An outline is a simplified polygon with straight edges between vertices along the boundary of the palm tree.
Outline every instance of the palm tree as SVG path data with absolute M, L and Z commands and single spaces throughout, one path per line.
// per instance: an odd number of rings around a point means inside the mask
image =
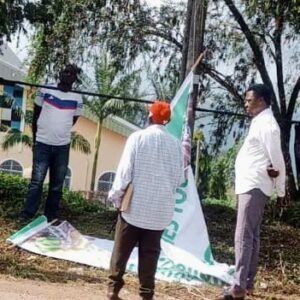
M 32 135 L 31 137 L 30 135 L 20 132 L 19 130 L 10 128 L 12 129 L 7 130 L 3 141 L 1 145 L 2 150 L 5 151 L 20 143 L 28 147 L 32 147 L 33 143 Z M 79 151 L 85 154 L 90 154 L 91 152 L 90 145 L 88 141 L 81 135 L 75 132 L 71 132 L 71 149 Z
M 122 75 L 110 57 L 109 53 L 104 53 L 96 64 L 95 71 L 95 77 L 97 92 L 102 94 L 118 96 L 137 97 L 140 83 L 140 79 L 138 75 L 139 71 L 134 71 L 129 74 Z M 97 123 L 97 129 L 95 137 L 93 166 L 92 171 L 90 190 L 94 192 L 97 168 L 99 156 L 99 152 L 101 141 L 101 135 L 103 123 L 108 116 L 115 115 L 126 118 L 126 116 L 133 116 L 135 112 L 141 110 L 141 106 L 134 103 L 134 104 L 120 100 L 101 97 L 97 97 L 85 103 L 87 109 L 92 115 Z
M 7 151 L 10 147 L 11 148 L 20 143 L 31 148 L 33 143 L 33 141 L 32 137 L 19 131 L 19 130 L 11 128 L 12 129 L 9 128 L 6 132 L 4 138 L 4 139 L 2 142 L 1 147 L 3 151 Z

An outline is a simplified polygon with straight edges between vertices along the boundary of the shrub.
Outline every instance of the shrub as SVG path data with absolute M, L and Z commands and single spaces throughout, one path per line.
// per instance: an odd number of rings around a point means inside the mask
M 235 145 L 226 152 L 220 154 L 211 161 L 211 167 L 209 177 L 208 188 L 209 192 L 208 193 L 208 197 L 220 199 L 224 199 L 228 196 L 228 192 L 234 185 L 234 167 L 236 155 L 240 145 Z
M 283 212 L 282 216 L 282 220 L 286 223 L 296 228 L 300 228 L 300 203 L 298 202 L 292 202 L 294 203 L 290 203 L 288 207 Z
M 18 176 L 11 175 L 0 172 L 0 203 L 1 211 L 6 214 L 13 214 L 20 211 L 22 207 L 27 190 L 28 186 L 28 180 L 22 177 Z
M 3 215 L 13 217 L 17 215 L 21 210 L 27 193 L 29 181 L 23 177 L 11 175 L 4 173 L 0 173 L 0 213 Z M 62 197 L 61 206 L 63 213 L 69 215 L 78 215 L 86 213 L 101 213 L 105 211 L 105 209 L 101 203 L 96 201 L 88 201 L 78 192 L 69 191 L 65 190 Z M 41 210 L 40 213 L 44 212 L 43 211 L 43 207 L 45 200 L 47 196 L 48 184 L 45 184 L 43 189 Z
M 68 191 L 64 191 L 62 203 L 62 208 L 66 214 L 78 214 L 90 212 L 91 213 L 100 213 L 104 211 L 105 209 L 102 203 L 101 202 L 91 201 L 84 198 L 80 192 Z

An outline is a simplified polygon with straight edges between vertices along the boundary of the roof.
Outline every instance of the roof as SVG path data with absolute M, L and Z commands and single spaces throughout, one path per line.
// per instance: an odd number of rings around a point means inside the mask
M 141 128 L 117 116 L 109 116 L 104 120 L 103 125 L 104 127 L 126 137 L 127 137 L 132 133 L 136 131 L 141 129 Z M 83 116 L 91 120 L 92 121 L 97 122 L 97 120 L 87 109 L 83 109 Z
M 8 45 L 5 44 L 0 47 L 0 77 L 2 77 L 9 80 L 22 80 L 25 76 L 26 74 L 24 70 L 23 71 L 22 63 L 15 53 L 14 53 Z

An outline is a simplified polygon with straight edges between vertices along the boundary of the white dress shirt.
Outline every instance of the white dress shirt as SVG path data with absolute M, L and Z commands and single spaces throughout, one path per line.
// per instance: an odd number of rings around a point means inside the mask
M 248 134 L 237 156 L 235 164 L 235 190 L 236 194 L 240 194 L 245 193 L 255 188 L 259 188 L 266 196 L 271 196 L 275 185 L 277 194 L 280 198 L 285 195 L 285 180 L 286 174 L 285 165 L 281 148 L 280 129 L 276 121 L 270 108 L 267 108 L 254 117 L 251 123 Z M 267 172 L 267 168 L 271 163 L 274 169 L 279 170 L 279 176 L 275 179 L 270 177 Z
M 131 182 L 133 185 L 133 193 L 128 211 L 122 213 L 122 217 L 130 224 L 140 228 L 155 230 L 163 230 L 171 221 L 173 216 L 175 204 L 175 196 L 176 188 L 184 181 L 183 162 L 183 155 L 180 142 L 168 133 L 163 125 L 150 125 L 148 128 L 135 132 L 128 138 L 117 170 L 115 179 L 112 188 L 109 193 L 108 199 L 114 202 L 116 207 L 120 207 L 121 200 L 127 185 Z

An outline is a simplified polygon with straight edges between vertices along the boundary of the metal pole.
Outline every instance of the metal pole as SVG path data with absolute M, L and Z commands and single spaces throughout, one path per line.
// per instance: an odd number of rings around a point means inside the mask
M 199 139 L 197 140 L 196 155 L 195 172 L 195 182 L 197 187 L 198 187 L 199 173 L 199 168 L 200 152 L 200 141 Z

